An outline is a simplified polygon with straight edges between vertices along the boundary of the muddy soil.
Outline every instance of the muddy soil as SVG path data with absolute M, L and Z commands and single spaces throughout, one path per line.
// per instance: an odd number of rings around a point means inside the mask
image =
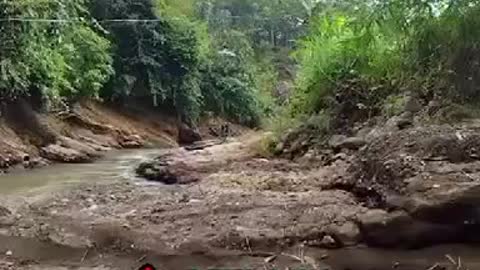
M 374 269 L 427 269 L 437 263 L 453 269 L 476 269 L 479 265 L 480 249 L 464 246 L 449 246 L 412 252 L 376 250 L 360 247 L 373 237 L 388 239 L 387 234 L 395 236 L 414 229 L 405 225 L 410 219 L 401 219 L 399 228 L 390 224 L 399 224 L 397 212 L 381 208 L 375 209 L 358 194 L 338 184 L 338 180 L 352 174 L 348 170 L 353 162 L 349 158 L 339 157 L 328 166 L 315 162 L 293 162 L 289 160 L 269 160 L 257 157 L 251 147 L 262 138 L 261 134 L 252 133 L 220 144 L 214 144 L 200 150 L 180 148 L 159 152 L 159 157 L 147 163 L 166 167 L 180 177 L 192 177 L 198 180 L 169 184 L 130 177 L 118 177 L 99 182 L 86 182 L 65 188 L 45 189 L 35 192 L 10 194 L 0 197 L 0 254 L 5 254 L 0 260 L 0 269 L 132 269 L 147 261 L 155 263 L 162 269 L 208 269 L 212 267 L 223 269 L 246 267 L 253 269 Z M 444 256 L 450 253 L 455 259 L 455 265 Z M 425 226 L 421 234 L 432 227 Z M 418 229 L 411 234 L 418 236 Z M 462 262 L 458 266 L 458 256 Z M 132 164 L 132 173 L 136 166 Z

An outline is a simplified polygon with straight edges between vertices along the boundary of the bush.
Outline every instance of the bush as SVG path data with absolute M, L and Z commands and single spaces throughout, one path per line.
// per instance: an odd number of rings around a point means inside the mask
M 398 68 L 402 66 L 400 61 L 401 57 L 397 52 L 399 44 L 389 36 L 383 33 L 379 27 L 372 26 L 368 28 L 363 27 L 364 23 L 341 13 L 333 13 L 315 18 L 311 25 L 310 35 L 300 43 L 300 48 L 296 51 L 295 55 L 300 64 L 300 68 L 296 83 L 297 90 L 293 102 L 293 113 L 313 113 L 330 108 L 331 100 L 335 98 L 335 91 L 349 81 L 355 80 L 367 83 L 370 87 L 359 90 L 368 91 L 375 96 L 382 85 L 382 80 L 395 77 Z
M 480 30 L 480 5 L 475 1 L 431 1 L 413 2 L 397 0 L 391 0 L 363 5 L 357 4 L 356 9 L 343 8 L 318 14 L 311 20 L 309 34 L 300 43 L 295 55 L 300 65 L 300 69 L 296 82 L 296 89 L 291 108 L 293 115 L 323 111 L 330 111 L 334 119 L 338 117 L 357 117 L 362 107 L 369 118 L 385 110 L 385 104 L 391 104 L 393 108 L 387 108 L 389 113 L 398 112 L 396 101 L 388 100 L 405 92 L 415 92 L 427 101 L 436 96 L 442 96 L 461 102 L 470 102 L 479 99 L 480 72 L 478 68 L 480 61 L 479 54 Z

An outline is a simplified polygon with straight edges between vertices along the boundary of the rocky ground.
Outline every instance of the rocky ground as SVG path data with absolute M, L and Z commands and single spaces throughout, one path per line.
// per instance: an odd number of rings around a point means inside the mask
M 366 137 L 334 137 L 327 152 L 310 151 L 296 161 L 260 158 L 252 151 L 262 138 L 262 134 L 250 134 L 225 142 L 211 141 L 199 146 L 173 149 L 138 167 L 136 172 L 152 181 L 115 181 L 81 185 L 73 189 L 24 196 L 14 195 L 1 197 L 0 232 L 13 245 L 0 245 L 0 253 L 4 251 L 7 268 L 20 269 L 132 269 L 147 259 L 163 265 L 163 269 L 187 269 L 193 265 L 204 267 L 249 264 L 260 270 L 264 267 L 302 265 L 311 269 L 387 269 L 393 266 L 399 269 L 426 269 L 436 263 L 437 258 L 412 264 L 395 262 L 395 257 L 379 266 L 374 263 L 355 268 L 345 265 L 338 252 L 366 244 L 371 247 L 416 248 L 445 243 L 478 242 L 478 173 L 480 169 L 477 153 L 478 129 L 471 123 L 467 126 L 429 126 L 392 131 L 372 129 Z M 445 266 L 462 269 L 462 265 L 454 265 L 441 254 Z M 359 262 L 362 256 L 352 254 L 352 263 Z M 317 251 L 308 256 L 310 250 Z

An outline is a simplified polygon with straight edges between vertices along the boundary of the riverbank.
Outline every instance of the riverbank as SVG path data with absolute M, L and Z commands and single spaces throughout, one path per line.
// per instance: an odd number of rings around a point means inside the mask
M 262 139 L 263 134 L 251 133 L 221 144 L 194 151 L 178 148 L 158 152 L 154 162 L 166 163 L 173 168 L 178 165 L 198 180 L 168 185 L 139 179 L 132 176 L 110 178 L 100 182 L 101 169 L 87 178 L 96 180 L 81 182 L 66 188 L 45 190 L 27 194 L 9 194 L 1 197 L 0 234 L 8 239 L 0 249 L 4 261 L 12 264 L 13 269 L 132 269 L 146 261 L 156 262 L 164 270 L 218 267 L 223 268 L 248 266 L 254 269 L 298 269 L 353 269 L 357 270 L 378 269 L 427 269 L 438 263 L 446 267 L 454 266 L 444 255 L 461 260 L 463 266 L 451 269 L 477 269 L 480 249 L 468 245 L 446 246 L 408 251 L 363 248 L 366 233 L 360 226 L 361 217 L 389 213 L 373 209 L 360 200 L 354 193 L 331 186 L 329 180 L 344 167 L 339 160 L 336 166 L 324 166 L 317 162 L 297 162 L 280 159 L 270 160 L 258 157 L 253 149 Z M 411 227 L 399 232 L 390 225 L 384 231 L 393 235 L 411 232 Z M 130 172 L 134 171 L 138 162 L 130 162 Z M 56 254 L 59 246 L 65 253 Z M 381 221 L 370 219 L 372 223 Z
M 111 149 L 151 147 L 171 147 L 176 145 L 178 131 L 173 119 L 157 112 L 131 107 L 118 107 L 94 101 L 82 101 L 69 111 L 46 113 L 41 113 L 32 109 L 29 103 L 20 100 L 15 103 L 3 106 L 0 121 L 0 169 L 6 172 L 12 169 L 41 167 L 53 163 L 82 163 L 94 161 Z

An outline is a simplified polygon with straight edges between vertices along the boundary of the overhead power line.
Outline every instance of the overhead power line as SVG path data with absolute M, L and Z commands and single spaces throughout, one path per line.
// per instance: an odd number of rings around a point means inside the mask
M 0 21 L 5 22 L 5 21 L 24 22 L 49 22 L 54 23 L 59 22 L 57 23 L 68 22 L 82 22 L 86 21 L 86 20 L 82 18 L 64 19 L 46 19 L 26 18 L 15 17 L 13 18 L 1 18 Z M 93 20 L 100 23 L 105 22 L 159 22 L 164 20 L 159 18 L 160 19 L 117 19 L 97 20 Z
M 84 18 L 80 18 L 60 19 L 46 19 L 38 18 L 16 17 L 12 17 L 8 18 L 0 18 L 0 22 L 12 21 L 13 22 L 35 22 L 56 23 L 79 22 L 83 22 L 88 21 Z M 134 19 L 120 18 L 118 19 L 113 19 L 95 20 L 92 21 L 100 23 L 119 22 L 159 22 L 165 20 L 161 18 L 153 19 Z M 228 15 L 227 18 L 234 19 L 244 18 L 251 19 L 251 16 Z M 255 20 L 260 20 L 267 21 L 272 19 L 270 18 L 255 18 Z

